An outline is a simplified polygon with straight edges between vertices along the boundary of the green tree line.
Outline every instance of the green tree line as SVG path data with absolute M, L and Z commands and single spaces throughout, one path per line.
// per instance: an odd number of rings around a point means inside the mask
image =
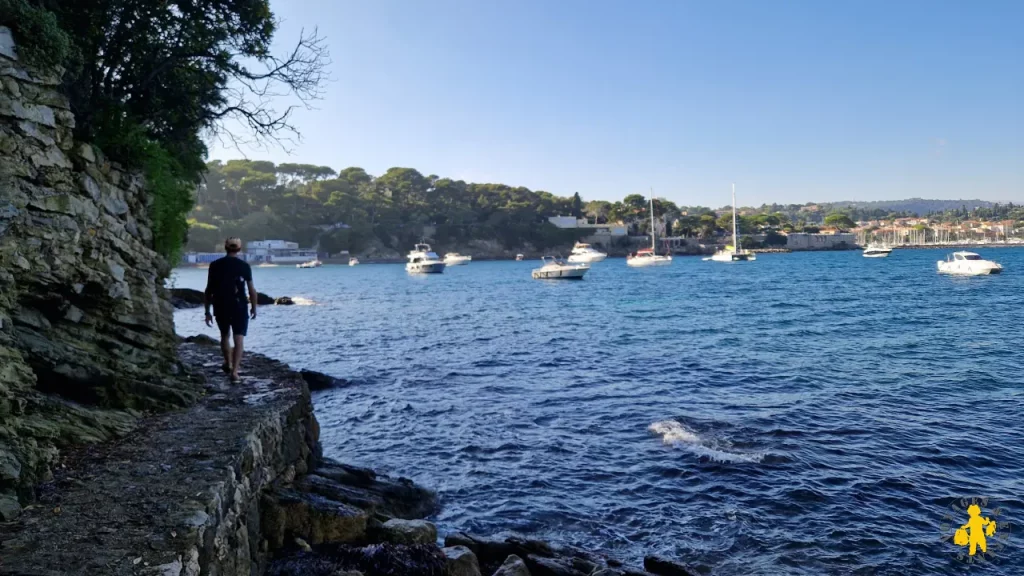
M 503 184 L 466 182 L 422 173 L 412 168 L 392 168 L 377 177 L 356 166 L 337 171 L 327 166 L 238 159 L 207 163 L 207 173 L 196 194 L 197 205 L 190 215 L 189 250 L 215 251 L 225 237 L 236 235 L 246 239 L 286 239 L 330 253 L 345 251 L 360 253 L 372 248 L 403 252 L 424 238 L 446 248 L 477 240 L 493 241 L 506 250 L 558 248 L 587 235 L 586 231 L 558 229 L 548 221 L 551 216 L 574 216 L 595 224 L 624 224 L 632 235 L 650 234 L 649 199 L 641 194 L 628 194 L 621 201 L 584 200 L 578 192 L 568 197 Z M 665 227 L 664 234 L 714 241 L 732 231 L 732 209 L 713 210 L 704 206 L 681 207 L 666 199 L 654 199 L 655 216 Z M 784 212 L 755 213 L 739 216 L 738 228 L 741 234 L 766 234 L 768 245 L 785 245 L 784 232 L 803 231 L 818 232 L 818 226 L 794 220 Z M 855 225 L 845 213 L 835 213 L 824 223 L 846 229 Z

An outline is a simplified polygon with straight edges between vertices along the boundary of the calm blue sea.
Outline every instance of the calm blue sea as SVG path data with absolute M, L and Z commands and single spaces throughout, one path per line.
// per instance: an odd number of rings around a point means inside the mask
M 457 528 L 487 535 L 508 531 L 598 549 L 632 563 L 653 552 L 680 558 L 719 574 L 1024 574 L 1024 374 L 1020 341 L 1024 322 L 1024 249 L 980 249 L 1007 268 L 1001 277 L 949 278 L 935 273 L 942 250 L 897 251 L 889 259 L 865 259 L 857 252 L 763 255 L 754 263 L 723 264 L 679 257 L 670 267 L 630 270 L 620 258 L 598 263 L 582 282 L 535 281 L 529 275 L 538 262 L 476 262 L 435 276 L 409 277 L 401 265 L 327 266 L 309 271 L 288 267 L 255 269 L 256 288 L 271 295 L 301 297 L 311 305 L 263 308 L 248 337 L 250 348 L 289 363 L 349 379 L 353 386 L 315 396 L 326 454 L 345 461 L 403 475 L 438 490 L 444 506 L 435 519 L 443 531 Z M 969 565 L 959 560 L 946 522 L 966 523 L 967 513 L 950 507 L 969 496 L 988 497 L 983 514 L 997 519 L 997 534 L 989 539 L 990 563 Z M 188 310 L 175 317 L 180 334 L 215 333 L 202 324 L 202 310 Z M 203 289 L 205 270 L 177 270 L 175 285 Z

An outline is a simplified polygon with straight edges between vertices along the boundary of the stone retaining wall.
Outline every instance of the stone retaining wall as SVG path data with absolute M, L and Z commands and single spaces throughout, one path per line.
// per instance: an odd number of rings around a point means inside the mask
M 152 247 L 152 234 L 143 180 L 106 160 L 97 148 L 72 141 L 75 119 L 59 87 L 60 74 L 36 70 L 19 62 L 9 29 L 0 26 L 0 521 L 13 519 L 32 496 L 32 485 L 48 478 L 50 466 L 65 446 L 108 439 L 131 430 L 141 411 L 187 405 L 198 393 L 173 378 L 180 370 L 175 354 L 173 311 L 162 286 L 168 267 Z

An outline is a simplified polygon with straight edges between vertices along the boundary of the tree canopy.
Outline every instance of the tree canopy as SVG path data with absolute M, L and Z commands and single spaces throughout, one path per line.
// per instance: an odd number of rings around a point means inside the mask
M 839 212 L 834 212 L 825 217 L 824 222 L 825 226 L 831 226 L 841 230 L 847 230 L 856 227 L 856 222 L 847 214 Z
M 30 66 L 65 67 L 62 85 L 76 119 L 74 138 L 98 145 L 108 157 L 133 169 L 143 169 L 149 181 L 157 246 L 168 256 L 180 247 L 185 235 L 185 215 L 192 203 L 191 194 L 205 169 L 206 147 L 202 138 L 212 136 L 234 143 L 280 141 L 296 134 L 289 120 L 294 106 L 276 110 L 273 97 L 289 93 L 303 103 L 319 98 L 328 56 L 323 40 L 315 33 L 303 33 L 291 49 L 278 56 L 270 49 L 277 25 L 267 0 L 193 0 L 188 2 L 161 0 L 0 0 L 0 23 L 10 27 Z M 304 181 L 329 175 L 299 171 L 288 173 Z M 268 184 L 251 182 L 252 187 Z

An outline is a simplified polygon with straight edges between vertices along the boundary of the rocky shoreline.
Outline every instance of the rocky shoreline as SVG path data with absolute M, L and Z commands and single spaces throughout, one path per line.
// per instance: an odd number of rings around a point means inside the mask
M 134 432 L 118 440 L 68 450 L 55 468 L 53 479 L 37 487 L 37 500 L 14 521 L 0 524 L 0 576 L 113 575 L 194 576 L 206 575 L 243 576 L 266 574 L 273 576 L 483 576 L 673 576 L 706 573 L 669 559 L 647 557 L 641 570 L 598 554 L 515 536 L 501 539 L 458 533 L 440 536 L 427 518 L 437 510 L 436 494 L 403 478 L 393 478 L 322 458 L 307 381 L 335 387 L 346 383 L 314 372 L 296 372 L 280 362 L 255 354 L 249 357 L 242 385 L 230 386 L 219 371 L 218 351 L 212 338 L 196 337 L 179 344 L 179 357 L 189 380 L 206 391 L 200 401 L 188 409 L 143 418 Z

